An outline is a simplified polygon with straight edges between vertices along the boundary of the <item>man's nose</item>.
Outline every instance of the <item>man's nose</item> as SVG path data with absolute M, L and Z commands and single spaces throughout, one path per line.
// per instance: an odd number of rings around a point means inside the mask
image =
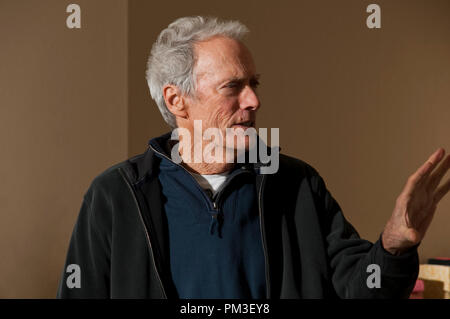
M 258 96 L 255 91 L 251 86 L 248 85 L 247 84 L 241 92 L 239 99 L 240 108 L 243 109 L 250 109 L 256 111 L 260 106 L 260 101 Z

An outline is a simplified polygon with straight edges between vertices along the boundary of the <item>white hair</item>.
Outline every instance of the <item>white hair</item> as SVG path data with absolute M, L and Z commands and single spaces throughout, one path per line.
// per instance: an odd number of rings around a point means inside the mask
M 170 84 L 177 86 L 183 94 L 194 96 L 195 90 L 194 67 L 196 59 L 194 52 L 194 44 L 200 41 L 204 41 L 215 36 L 223 36 L 238 40 L 241 40 L 249 31 L 247 27 L 238 21 L 221 21 L 214 17 L 208 17 L 196 16 L 194 17 L 183 17 L 176 20 L 160 33 L 156 41 L 153 45 L 151 51 L 147 64 L 146 78 L 150 91 L 152 97 L 156 103 L 165 121 L 173 128 L 177 127 L 175 116 L 170 112 L 165 103 L 162 89 L 165 85 Z

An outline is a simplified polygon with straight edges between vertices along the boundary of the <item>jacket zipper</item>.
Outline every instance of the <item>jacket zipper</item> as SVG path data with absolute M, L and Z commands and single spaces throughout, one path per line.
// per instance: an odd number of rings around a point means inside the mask
M 139 213 L 140 219 L 144 229 L 147 241 L 152 257 L 153 264 L 156 274 L 156 276 L 158 280 L 163 293 L 164 298 L 167 299 L 167 295 L 164 288 L 161 278 L 156 265 L 154 252 L 152 246 L 147 228 L 144 222 L 141 209 L 140 209 L 136 196 L 132 187 L 130 183 L 126 177 L 124 175 L 123 171 L 119 167 L 119 170 L 122 176 L 125 180 L 128 187 L 129 187 L 130 191 L 132 194 L 134 201 Z
M 266 288 L 266 296 L 268 300 L 270 297 L 270 286 L 269 269 L 269 265 L 267 255 L 266 253 L 267 247 L 264 224 L 264 220 L 262 212 L 262 191 L 264 184 L 266 175 L 263 175 L 259 191 L 259 205 L 260 227 L 260 231 L 262 240 L 264 257 L 265 259 L 265 266 Z

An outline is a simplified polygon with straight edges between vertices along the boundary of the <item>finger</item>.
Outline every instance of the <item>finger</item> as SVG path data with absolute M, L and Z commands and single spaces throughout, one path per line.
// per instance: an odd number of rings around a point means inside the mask
M 405 192 L 408 193 L 412 192 L 416 185 L 421 182 L 428 177 L 431 172 L 441 160 L 445 152 L 443 148 L 440 148 L 432 154 L 428 159 L 414 174 L 410 176 L 407 183 L 405 187 Z
M 450 177 L 446 182 L 437 189 L 434 196 L 434 200 L 436 204 L 450 191 Z
M 430 168 L 423 176 L 423 177 L 427 177 L 434 169 L 439 163 L 441 161 L 445 154 L 445 150 L 443 148 L 439 148 L 430 156 L 424 165 L 428 163 L 430 163 Z
M 439 184 L 446 173 L 450 167 L 450 155 L 446 157 L 446 158 L 439 166 L 431 175 L 429 179 L 428 186 L 431 191 L 433 191 Z

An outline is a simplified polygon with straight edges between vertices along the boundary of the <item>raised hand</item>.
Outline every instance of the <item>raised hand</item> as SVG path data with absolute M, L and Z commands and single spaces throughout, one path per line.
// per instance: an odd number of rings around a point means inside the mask
M 444 149 L 440 148 L 434 153 L 429 158 L 414 174 L 410 176 L 403 190 L 397 199 L 396 204 L 391 217 L 386 225 L 382 235 L 382 241 L 384 249 L 392 254 L 398 255 L 419 243 L 423 239 L 428 228 L 432 220 L 439 201 L 450 191 L 450 178 L 440 186 L 439 185 L 442 179 L 450 167 L 450 155 L 443 160 L 445 153 Z

